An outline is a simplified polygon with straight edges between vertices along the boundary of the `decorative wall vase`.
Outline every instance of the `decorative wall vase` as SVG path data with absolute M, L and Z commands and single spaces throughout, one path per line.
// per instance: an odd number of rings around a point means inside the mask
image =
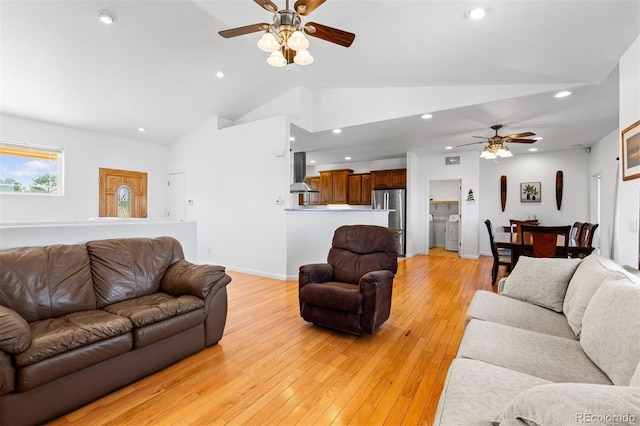
M 557 209 L 560 210 L 561 208 L 563 192 L 563 173 L 560 169 L 556 174 L 556 201 Z
M 501 176 L 500 186 L 501 200 L 501 206 L 503 213 L 505 210 L 507 195 L 507 177 L 508 176 L 505 175 Z

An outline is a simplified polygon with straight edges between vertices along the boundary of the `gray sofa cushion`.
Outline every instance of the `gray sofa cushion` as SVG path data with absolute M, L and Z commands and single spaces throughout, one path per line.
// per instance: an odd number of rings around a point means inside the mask
M 576 269 L 583 259 L 536 258 L 521 256 L 516 265 L 504 283 L 502 294 L 508 296 L 553 310 L 562 313 L 564 300 L 568 285 Z
M 439 426 L 489 426 L 499 412 L 504 409 L 514 397 L 524 390 L 540 385 L 550 383 L 545 380 L 500 367 L 477 361 L 465 359 L 455 359 L 450 367 L 436 413 L 434 425 Z
M 576 336 L 580 337 L 582 323 L 582 319 L 585 310 L 591 298 L 600 285 L 607 279 L 623 279 L 625 275 L 621 267 L 615 264 L 612 260 L 593 254 L 585 258 L 576 270 L 569 283 L 566 293 L 563 306 L 563 311 L 571 328 Z
M 565 382 L 611 384 L 609 378 L 587 357 L 578 341 L 543 334 L 484 321 L 471 320 L 466 328 L 458 352 L 458 357 L 467 358 L 482 361 L 554 382 Z
M 640 287 L 629 280 L 625 279 L 614 281 L 605 281 L 595 293 L 585 311 L 582 324 L 581 345 L 586 353 L 609 377 L 615 385 L 628 385 L 640 361 Z
M 574 424 L 595 424 L 599 425 L 618 424 L 635 424 L 640 421 L 640 388 L 602 385 L 566 383 L 568 384 L 549 384 L 537 386 L 521 392 L 498 416 L 494 425 L 504 425 L 504 419 L 521 419 L 528 425 L 563 426 Z
M 474 295 L 467 312 L 467 322 L 473 318 L 546 334 L 577 340 L 564 315 L 545 308 L 488 291 L 478 290 Z

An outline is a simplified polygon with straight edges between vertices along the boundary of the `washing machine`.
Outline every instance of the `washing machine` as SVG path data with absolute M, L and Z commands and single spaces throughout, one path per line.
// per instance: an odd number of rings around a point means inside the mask
M 446 231 L 445 250 L 450 251 L 459 251 L 459 239 L 460 219 L 459 215 L 450 215 L 449 219 L 446 222 Z

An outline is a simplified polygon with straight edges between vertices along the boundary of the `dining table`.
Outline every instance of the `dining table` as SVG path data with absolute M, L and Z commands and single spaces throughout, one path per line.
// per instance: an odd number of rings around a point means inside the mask
M 496 247 L 501 248 L 509 249 L 512 251 L 511 262 L 512 269 L 522 253 L 522 246 L 520 233 L 500 232 L 496 232 L 495 235 L 494 240 Z M 573 239 L 569 239 L 567 246 L 568 254 L 571 257 L 584 257 L 592 253 L 594 249 L 591 245 L 583 241 Z M 564 246 L 564 236 L 559 235 L 557 239 L 557 246 L 559 250 L 562 250 Z M 530 233 L 524 235 L 528 240 L 525 244 L 526 247 L 532 247 L 533 243 L 533 238 Z

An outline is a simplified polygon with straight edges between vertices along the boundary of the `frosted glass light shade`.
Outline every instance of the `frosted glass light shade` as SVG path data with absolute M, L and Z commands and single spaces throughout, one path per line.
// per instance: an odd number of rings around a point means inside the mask
M 503 152 L 502 157 L 503 158 L 513 157 L 513 155 L 508 148 L 505 147 Z
M 266 32 L 257 43 L 258 48 L 266 52 L 272 52 L 280 50 L 280 45 L 274 36 L 271 32 Z
M 303 32 L 299 30 L 295 30 L 289 38 L 287 42 L 287 46 L 291 49 L 295 51 L 300 51 L 309 48 L 309 43 L 308 39 L 304 36 Z
M 297 52 L 294 58 L 294 62 L 299 65 L 308 65 L 312 63 L 313 63 L 314 59 L 311 55 L 308 50 L 304 49 Z
M 286 65 L 287 61 L 284 56 L 280 50 L 279 50 L 272 52 L 267 61 L 269 64 L 275 67 L 282 67 Z

